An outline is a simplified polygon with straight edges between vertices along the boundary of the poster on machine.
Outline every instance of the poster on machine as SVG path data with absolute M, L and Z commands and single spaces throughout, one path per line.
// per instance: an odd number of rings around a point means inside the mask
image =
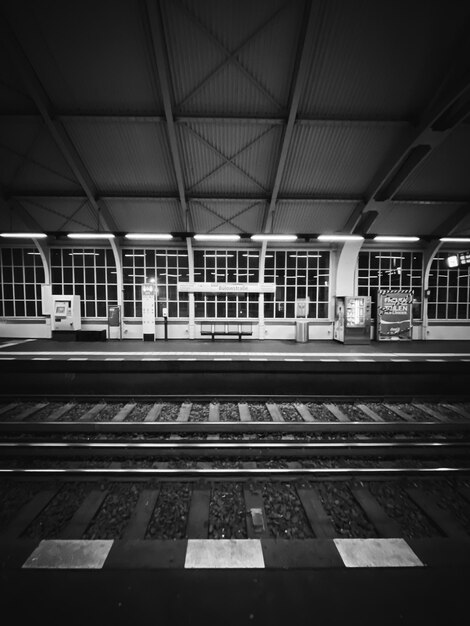
M 412 339 L 412 313 L 413 293 L 409 290 L 379 290 L 377 296 L 377 321 L 376 332 L 378 341 L 406 341 Z

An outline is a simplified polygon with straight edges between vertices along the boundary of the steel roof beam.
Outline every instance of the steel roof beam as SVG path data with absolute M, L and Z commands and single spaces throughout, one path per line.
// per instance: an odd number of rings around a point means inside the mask
M 303 28 L 299 40 L 296 58 L 296 68 L 293 76 L 287 122 L 282 141 L 269 205 L 265 212 L 262 225 L 263 232 L 271 232 L 273 219 L 281 182 L 284 172 L 288 153 L 291 143 L 301 95 L 305 84 L 309 67 L 308 63 L 310 54 L 318 39 L 325 8 L 324 1 L 320 5 L 318 20 L 314 19 L 318 16 L 312 9 L 312 2 L 306 0 L 304 10 Z
M 353 211 L 344 227 L 344 232 L 354 232 L 363 214 L 371 210 L 376 210 L 384 214 L 382 202 L 393 198 L 406 181 L 423 162 L 449 135 L 464 119 L 470 112 L 470 73 L 467 68 L 460 69 L 458 63 L 454 63 L 436 91 L 436 96 L 422 114 L 417 124 L 409 130 L 398 149 L 385 165 L 378 170 L 362 200 Z M 466 40 L 459 44 L 455 59 L 466 58 L 465 50 Z M 363 234 L 368 232 L 372 224 L 370 224 Z
M 96 199 L 98 194 L 84 165 L 61 123 L 56 119 L 51 102 L 36 74 L 27 56 L 4 15 L 0 21 L 0 32 L 4 43 L 25 84 L 30 96 L 34 102 L 49 132 L 64 158 L 87 197 L 91 206 L 94 210 L 94 219 L 101 219 L 106 229 L 113 230 L 119 228 L 105 207 L 101 207 Z
M 192 221 L 189 207 L 187 203 L 183 174 L 177 139 L 173 109 L 169 67 L 168 51 L 166 43 L 160 4 L 160 0 L 142 0 L 142 6 L 144 28 L 152 67 L 155 75 L 158 79 L 163 100 L 167 132 L 182 214 L 182 227 L 192 229 Z

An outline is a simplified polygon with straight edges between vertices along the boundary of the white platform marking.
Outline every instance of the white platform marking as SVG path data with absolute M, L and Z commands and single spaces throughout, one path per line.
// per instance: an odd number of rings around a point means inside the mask
M 290 362 L 304 362 L 304 359 L 302 358 L 286 358 L 283 360 Z
M 32 360 L 52 360 L 52 357 L 33 357 Z
M 194 358 L 190 358 L 186 357 L 187 358 L 178 358 L 178 361 L 195 361 L 198 359 Z
M 106 360 L 104 361 L 122 361 L 125 359 L 121 357 L 109 357 L 104 359 Z
M 89 359 L 86 357 L 72 357 L 67 359 L 70 361 L 86 361 Z
M 426 361 L 431 362 L 442 362 L 445 360 L 443 359 L 437 359 L 427 358 Z
M 244 540 L 226 539 L 211 540 L 205 539 L 189 539 L 188 542 L 185 561 L 185 568 L 198 569 L 207 569 L 218 568 L 229 569 L 252 568 L 264 568 L 265 566 L 260 539 L 248 539 Z
M 338 359 L 333 358 L 329 359 L 320 359 L 321 362 L 337 362 L 340 360 Z
M 43 540 L 23 564 L 22 568 L 43 569 L 101 569 L 113 544 L 113 540 Z
M 411 359 L 402 358 L 404 359 L 400 358 L 392 358 L 391 361 L 396 362 L 409 362 L 410 360 Z
M 160 361 L 161 359 L 153 357 L 149 358 L 143 358 L 140 360 L 145 361 Z
M 269 359 L 265 358 L 249 358 L 250 361 L 266 361 Z
M 383 538 L 377 539 L 373 538 L 363 539 L 343 539 L 334 539 L 334 542 L 346 567 L 354 568 L 357 567 L 415 567 L 424 565 L 411 549 L 404 539 L 398 538 Z
M 15 357 L 0 357 L 0 360 L 16 360 Z
M 0 349 L 4 349 L 5 348 L 10 347 L 24 343 L 35 341 L 36 339 L 33 338 L 31 339 L 18 340 L 16 341 L 10 342 L 6 344 L 0 345 Z
M 214 357 L 213 360 L 216 361 L 232 361 L 232 359 L 230 358 L 218 358 Z

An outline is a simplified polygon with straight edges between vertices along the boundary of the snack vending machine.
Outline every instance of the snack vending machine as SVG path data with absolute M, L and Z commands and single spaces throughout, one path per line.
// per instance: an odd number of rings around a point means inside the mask
M 371 307 L 371 298 L 360 296 L 337 296 L 335 302 L 334 340 L 347 344 L 370 344 Z
M 155 341 L 156 337 L 156 325 L 155 321 L 156 317 L 156 287 L 155 283 L 144 283 L 142 286 L 142 313 L 143 335 L 143 341 Z

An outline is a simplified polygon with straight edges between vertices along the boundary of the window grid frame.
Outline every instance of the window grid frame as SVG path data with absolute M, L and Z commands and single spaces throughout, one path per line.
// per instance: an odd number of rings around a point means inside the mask
M 30 319 L 42 317 L 42 301 L 40 285 L 44 284 L 45 276 L 44 267 L 41 255 L 35 247 L 16 247 L 6 246 L 0 248 L 0 282 L 1 286 L 0 301 L 0 317 L 6 318 L 13 317 L 23 319 Z M 26 268 L 32 268 L 34 273 L 34 281 L 26 280 Z M 16 263 L 14 251 L 21 253 L 21 266 Z M 4 258 L 4 251 L 9 251 L 11 264 L 5 263 Z M 11 268 L 11 281 L 5 281 L 6 268 Z M 28 286 L 32 286 L 34 290 L 34 298 L 27 297 Z M 5 297 L 5 286 L 11 287 L 11 298 Z M 16 296 L 16 287 L 23 289 L 23 297 Z M 28 253 L 33 255 L 33 263 L 29 264 L 26 262 Z M 21 281 L 17 280 L 15 274 L 15 270 L 21 270 Z M 32 304 L 34 308 L 34 313 L 29 313 Z M 10 307 L 12 312 L 8 311 Z M 20 312 L 22 307 L 23 313 Z
M 438 256 L 434 258 L 431 264 L 428 280 L 428 287 L 430 291 L 428 299 L 428 320 L 444 322 L 448 321 L 455 322 L 466 322 L 470 321 L 470 266 L 459 266 L 456 268 L 451 268 L 447 267 L 445 257 Z M 451 289 L 456 289 L 456 298 L 451 300 Z M 464 317 L 459 315 L 460 309 L 465 311 Z M 455 315 L 451 315 L 452 308 L 455 308 Z M 461 279 L 467 279 L 461 284 Z M 445 292 L 445 298 L 441 297 Z M 441 311 L 445 312 L 442 317 Z

